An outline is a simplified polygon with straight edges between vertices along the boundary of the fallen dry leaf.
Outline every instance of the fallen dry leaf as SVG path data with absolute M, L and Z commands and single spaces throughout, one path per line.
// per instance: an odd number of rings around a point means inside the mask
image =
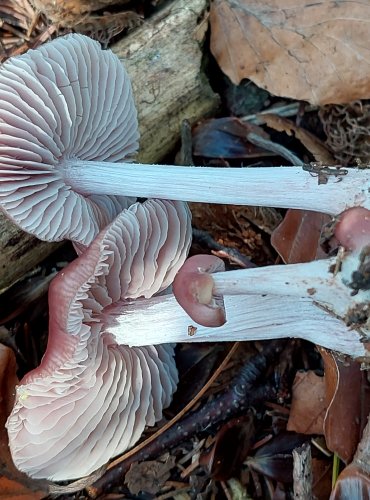
M 327 410 L 325 392 L 326 394 L 325 379 L 317 375 L 312 371 L 303 372 L 299 370 L 295 377 L 292 390 L 292 398 L 291 409 L 287 426 L 287 431 L 293 431 L 304 434 L 323 434 L 323 430 L 324 418 Z
M 73 19 L 75 22 L 82 19 L 82 17 L 89 14 L 94 11 L 107 7 L 111 5 L 121 3 L 121 4 L 128 3 L 129 0 L 30 0 L 36 11 L 45 14 L 52 22 L 57 24 L 60 23 L 63 25 Z
M 16 374 L 16 363 L 14 354 L 12 350 L 0 344 L 0 499 L 9 500 L 38 500 L 46 496 L 48 489 L 45 482 L 35 481 L 18 471 L 13 464 L 8 446 L 8 437 L 5 427 L 5 423 L 13 405 L 15 386 L 18 381 Z
M 254 420 L 251 412 L 248 412 L 241 417 L 237 417 L 229 421 L 220 428 L 215 437 L 215 441 L 211 449 L 200 456 L 199 463 L 205 467 L 212 478 L 219 481 L 224 481 L 231 478 L 235 472 L 239 470 L 250 449 L 255 437 L 255 431 Z
M 370 97 L 370 32 L 369 28 L 370 16 L 370 2 L 344 1 L 280 0 L 214 0 L 210 13 L 211 35 L 211 50 L 222 70 L 236 85 L 244 78 L 249 78 L 260 87 L 267 89 L 271 94 L 307 101 L 313 104 L 345 103 L 358 99 L 366 99 Z
M 296 125 L 295 123 L 288 119 L 271 113 L 266 113 L 258 116 L 267 126 L 281 132 L 285 132 L 289 135 L 294 135 L 312 155 L 317 162 L 321 162 L 325 165 L 333 165 L 336 163 L 335 159 L 328 150 L 328 148 L 314 135 L 308 131 Z
M 369 385 L 366 379 L 366 373 L 362 371 L 359 363 L 350 359 L 344 361 L 339 359 L 335 353 L 319 348 L 320 352 L 323 358 L 325 369 L 326 392 L 328 408 L 324 424 L 324 432 L 327 446 L 331 451 L 336 452 L 345 463 L 349 463 L 353 456 L 359 441 L 362 430 L 366 423 L 370 408 L 370 396 Z
M 325 253 L 320 246 L 321 233 L 324 226 L 330 221 L 330 217 L 325 214 L 303 210 L 296 210 L 290 209 L 287 212 L 283 221 L 273 232 L 271 238 L 271 243 L 282 259 L 287 264 L 302 263 L 326 257 Z
M 325 499 L 329 498 L 332 489 L 331 485 L 332 479 L 332 463 L 326 459 L 324 459 L 313 457 L 312 460 L 312 467 L 313 483 L 312 485 L 314 497 L 318 499 Z

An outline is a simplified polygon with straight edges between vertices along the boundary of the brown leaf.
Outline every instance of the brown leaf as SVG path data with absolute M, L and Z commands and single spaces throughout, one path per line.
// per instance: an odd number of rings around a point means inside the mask
M 287 430 L 305 434 L 323 434 L 323 430 L 324 418 L 326 413 L 325 382 L 324 377 L 317 376 L 313 371 L 301 372 L 301 371 L 296 374 L 293 385 L 292 392 L 292 400 L 291 409 L 287 426 Z
M 330 450 L 337 453 L 340 458 L 347 464 L 352 458 L 356 449 L 362 430 L 365 425 L 370 408 L 370 396 L 369 385 L 366 379 L 366 374 L 361 371 L 359 363 L 350 359 L 344 362 L 337 358 L 336 354 L 320 348 L 325 367 L 325 375 L 328 410 L 325 417 L 324 430 L 327 445 Z
M 12 461 L 9 450 L 7 433 L 5 427 L 5 423 L 13 405 L 15 387 L 18 381 L 16 375 L 16 366 L 15 357 L 12 350 L 0 344 L 0 499 L 9 500 L 37 500 L 43 498 L 48 490 L 46 484 L 40 481 L 35 481 L 31 479 L 17 470 Z
M 329 498 L 332 488 L 332 462 L 329 460 L 312 457 L 312 466 L 313 482 L 312 486 L 314 495 L 314 498 L 321 499 L 325 499 Z
M 244 78 L 248 78 L 274 95 L 283 96 L 307 101 L 313 104 L 344 103 L 359 99 L 366 99 L 370 97 L 370 82 L 369 51 L 370 33 L 369 29 L 370 9 L 370 2 L 324 0 L 313 2 L 309 0 L 297 0 L 293 3 L 288 0 L 215 0 L 211 7 L 210 17 L 211 29 L 211 50 L 221 68 L 236 85 Z
M 326 257 L 325 253 L 320 246 L 320 239 L 323 226 L 330 221 L 330 217 L 325 214 L 303 210 L 297 210 L 289 209 L 282 223 L 273 232 L 271 238 L 271 243 L 286 264 L 309 262 L 313 260 Z
M 259 118 L 269 127 L 281 132 L 285 132 L 289 135 L 294 135 L 313 156 L 317 162 L 321 162 L 326 165 L 333 165 L 336 163 L 335 159 L 328 150 L 326 146 L 318 138 L 308 131 L 296 125 L 290 120 L 271 113 L 259 115 Z
M 201 465 L 206 466 L 211 477 L 216 480 L 224 481 L 232 477 L 234 472 L 239 470 L 247 454 L 251 447 L 255 434 L 254 420 L 251 413 L 248 413 L 241 417 L 234 418 L 222 426 L 215 436 L 215 442 L 211 450 L 207 453 L 201 455 L 199 462 Z
M 83 16 L 87 15 L 94 11 L 104 8 L 114 4 L 123 4 L 128 3 L 129 0 L 30 0 L 36 11 L 43 13 L 54 23 L 64 25 L 69 23 L 70 21 L 74 23 L 82 20 Z

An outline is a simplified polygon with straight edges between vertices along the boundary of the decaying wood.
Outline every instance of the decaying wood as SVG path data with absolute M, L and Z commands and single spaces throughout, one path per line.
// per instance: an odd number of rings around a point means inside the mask
M 132 80 L 140 125 L 141 138 L 139 160 L 153 163 L 161 161 L 173 148 L 179 139 L 181 121 L 188 119 L 191 123 L 213 112 L 218 104 L 218 98 L 212 91 L 200 68 L 202 52 L 198 42 L 203 27 L 201 21 L 207 2 L 206 0 L 178 0 L 173 2 L 162 11 L 117 44 L 111 48 L 123 60 Z M 10 285 L 41 261 L 56 248 L 55 244 L 41 242 L 21 231 L 1 216 L 0 221 L 0 290 Z
M 300 447 L 294 450 L 293 451 L 293 475 L 294 497 L 295 500 L 313 500 L 312 485 L 312 470 L 311 449 L 309 444 L 305 443 Z
M 200 70 L 202 53 L 199 46 L 199 39 L 202 35 L 203 25 L 201 20 L 207 4 L 207 0 L 178 0 L 170 4 L 165 11 L 158 14 L 128 37 L 112 47 L 113 51 L 124 61 L 132 80 L 135 99 L 139 114 L 140 131 L 141 135 L 139 161 L 144 162 L 155 162 L 164 157 L 177 144 L 182 120 L 187 119 L 192 123 L 200 118 L 210 114 L 218 104 L 218 100 Z

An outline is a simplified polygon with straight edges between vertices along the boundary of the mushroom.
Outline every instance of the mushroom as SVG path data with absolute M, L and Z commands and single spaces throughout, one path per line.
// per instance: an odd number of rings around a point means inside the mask
M 138 148 L 138 124 L 129 78 L 121 62 L 108 51 L 101 50 L 100 45 L 87 37 L 79 35 L 67 35 L 21 55 L 7 60 L 0 68 L 0 206 L 13 221 L 23 229 L 43 240 L 56 241 L 67 239 L 86 245 L 90 243 L 100 230 L 125 208 L 136 200 L 132 198 L 92 193 L 85 195 L 68 184 L 63 177 L 63 163 L 74 158 L 91 161 L 121 161 L 132 156 Z
M 176 387 L 177 377 L 173 344 L 128 348 L 122 336 L 119 343 L 106 331 L 111 309 L 139 297 L 149 297 L 166 289 L 187 256 L 192 229 L 186 203 L 150 200 L 142 204 L 136 203 L 123 212 L 101 232 L 84 253 L 59 273 L 52 283 L 49 292 L 50 321 L 48 346 L 40 366 L 26 375 L 17 387 L 15 404 L 7 423 L 11 453 L 17 467 L 33 477 L 57 480 L 74 479 L 90 473 L 135 443 L 147 425 L 152 425 L 162 417 L 162 409 L 167 406 Z
M 300 337 L 331 349 L 357 357 L 369 357 L 366 342 L 369 334 L 370 300 L 370 283 L 368 267 L 369 246 L 364 246 L 359 252 L 339 253 L 337 257 L 307 263 L 281 266 L 271 266 L 224 272 L 222 261 L 215 256 L 197 255 L 187 260 L 174 279 L 173 288 L 174 295 L 160 300 L 155 297 L 145 301 L 139 300 L 125 308 L 125 315 L 113 310 L 116 319 L 108 329 L 118 340 L 125 331 L 139 331 L 141 337 L 125 336 L 125 341 L 138 346 L 139 337 L 146 344 L 167 341 L 178 342 L 228 340 L 253 340 L 291 336 Z M 143 314 L 150 319 L 148 324 L 156 323 L 158 329 L 153 335 L 146 322 L 138 323 Z M 351 210 L 342 215 L 339 228 L 343 230 L 347 217 L 354 217 Z M 364 235 L 356 236 L 356 229 L 352 228 L 351 239 L 364 242 Z M 170 333 L 160 335 L 170 320 L 173 326 Z
M 224 295 L 268 294 L 312 299 L 320 307 L 341 318 L 349 326 L 355 327 L 367 337 L 369 333 L 370 315 L 370 211 L 363 207 L 354 207 L 347 210 L 338 217 L 334 233 L 342 248 L 336 257 L 303 264 L 294 264 L 279 266 L 272 266 L 225 272 L 216 272 L 223 270 L 222 261 L 215 256 L 203 255 L 194 256 L 187 260 L 176 276 L 173 285 L 174 294 L 178 302 L 193 319 L 204 326 L 220 326 L 225 323 L 226 317 L 221 313 L 226 311 L 220 304 Z
M 321 169 L 295 167 L 249 168 L 181 167 L 166 165 L 142 165 L 128 162 L 137 147 L 138 135 L 135 110 L 128 78 L 119 59 L 111 51 L 102 51 L 98 43 L 82 35 L 73 34 L 55 40 L 25 54 L 11 58 L 0 68 L 0 98 L 4 104 L 0 117 L 0 172 L 1 178 L 0 205 L 17 224 L 44 239 L 64 238 L 70 231 L 64 221 L 72 220 L 72 238 L 77 239 L 81 230 L 92 239 L 97 223 L 81 215 L 97 211 L 89 203 L 96 201 L 91 195 L 135 196 L 191 201 L 256 205 L 307 209 L 337 214 L 349 207 L 360 204 L 370 209 L 368 193 L 370 185 L 370 170 L 327 168 Z M 43 213 L 50 213 L 51 220 L 45 217 Z

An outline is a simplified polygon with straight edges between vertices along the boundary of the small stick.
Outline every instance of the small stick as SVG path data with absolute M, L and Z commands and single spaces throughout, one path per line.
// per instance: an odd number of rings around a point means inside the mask
M 312 468 L 311 449 L 309 443 L 304 443 L 302 446 L 293 450 L 293 479 L 294 499 L 299 500 L 312 500 L 313 496 L 312 491 Z

